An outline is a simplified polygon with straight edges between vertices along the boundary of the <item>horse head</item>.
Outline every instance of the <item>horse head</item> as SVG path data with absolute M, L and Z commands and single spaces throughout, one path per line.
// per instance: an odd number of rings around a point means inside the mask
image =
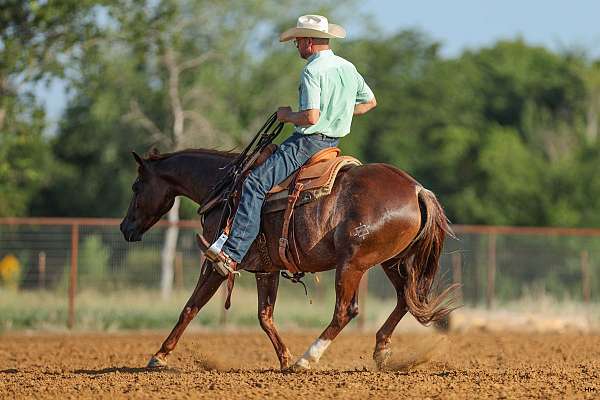
M 141 240 L 144 233 L 149 229 L 166 213 L 170 210 L 173 205 L 175 199 L 175 195 L 170 184 L 155 171 L 152 164 L 149 160 L 142 159 L 137 153 L 133 152 L 133 156 L 138 164 L 138 175 L 132 186 L 133 196 L 130 202 L 127 213 L 120 225 L 120 229 L 124 236 L 125 240 L 132 242 Z

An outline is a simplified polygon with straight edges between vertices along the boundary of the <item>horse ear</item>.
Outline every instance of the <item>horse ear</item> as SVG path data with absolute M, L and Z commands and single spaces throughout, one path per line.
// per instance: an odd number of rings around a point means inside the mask
M 134 158 L 139 165 L 139 166 L 144 167 L 145 167 L 145 164 L 143 159 L 134 151 L 132 151 L 132 154 Z

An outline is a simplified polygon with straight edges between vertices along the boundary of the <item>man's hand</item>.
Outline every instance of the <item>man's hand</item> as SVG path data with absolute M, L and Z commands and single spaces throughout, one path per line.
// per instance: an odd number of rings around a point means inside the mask
M 283 122 L 291 122 L 290 119 L 290 115 L 292 112 L 292 108 L 288 106 L 284 106 L 286 107 L 279 107 L 277 111 L 277 120 Z

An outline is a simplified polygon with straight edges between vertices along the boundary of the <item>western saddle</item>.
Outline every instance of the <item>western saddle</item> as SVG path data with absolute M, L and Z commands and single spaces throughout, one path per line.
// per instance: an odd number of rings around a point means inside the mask
M 278 249 L 279 256 L 287 270 L 293 273 L 301 272 L 293 258 L 298 258 L 292 230 L 292 235 L 290 235 L 289 225 L 293 222 L 293 212 L 295 208 L 316 200 L 331 193 L 337 175 L 341 170 L 362 164 L 359 160 L 350 156 L 340 156 L 341 150 L 335 146 L 320 151 L 314 155 L 295 173 L 269 191 L 262 210 L 262 215 L 284 210 L 283 223 Z M 263 262 L 270 263 L 265 238 L 261 237 L 258 242 L 259 248 Z M 261 165 L 276 149 L 276 145 L 269 145 L 263 152 L 254 166 Z M 294 248 L 296 255 L 291 254 L 292 250 L 290 247 Z

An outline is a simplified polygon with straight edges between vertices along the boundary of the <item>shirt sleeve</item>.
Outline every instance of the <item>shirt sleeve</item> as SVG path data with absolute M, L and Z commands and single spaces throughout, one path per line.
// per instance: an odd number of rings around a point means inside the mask
M 318 78 L 305 69 L 302 73 L 300 81 L 300 86 L 299 107 L 300 111 L 311 109 L 320 109 L 321 92 L 320 81 Z
M 372 91 L 365 81 L 361 74 L 357 70 L 356 75 L 358 84 L 357 86 L 356 103 L 365 103 L 373 99 L 374 95 Z

